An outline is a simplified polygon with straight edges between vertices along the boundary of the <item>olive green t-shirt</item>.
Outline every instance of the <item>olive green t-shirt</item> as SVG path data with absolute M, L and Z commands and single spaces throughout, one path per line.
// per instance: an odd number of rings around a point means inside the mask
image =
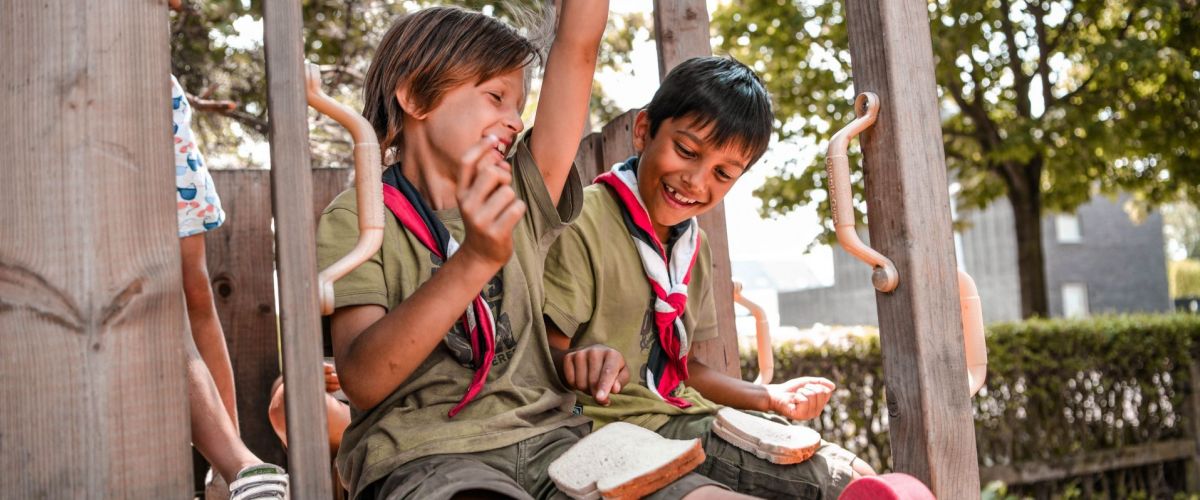
M 469 341 L 458 324 L 405 382 L 376 407 L 366 411 L 354 410 L 337 457 L 337 466 L 353 497 L 406 462 L 429 455 L 478 452 L 504 447 L 559 427 L 586 424 L 586 418 L 572 414 L 575 395 L 561 383 L 553 364 L 539 306 L 543 303 L 543 262 L 551 243 L 580 211 L 582 194 L 578 174 L 573 168 L 556 208 L 552 202 L 542 177 L 528 149 L 528 134 L 518 142 L 511 159 L 514 192 L 529 207 L 513 233 L 514 255 L 501 271 L 499 286 L 493 280 L 483 292 L 496 317 L 496 354 L 483 389 L 454 419 L 446 415 L 464 396 L 474 372 L 469 356 Z M 387 211 L 382 247 L 371 259 L 335 283 L 335 307 L 374 304 L 390 310 L 417 290 L 443 264 Z M 355 193 L 352 188 L 340 194 L 322 213 L 317 236 L 319 266 L 326 267 L 354 247 L 358 234 Z M 464 224 L 458 209 L 438 210 L 435 214 L 457 241 L 464 240 Z
M 665 424 L 672 415 L 713 413 L 720 407 L 702 397 L 695 389 L 681 384 L 674 394 L 693 404 L 683 410 L 666 402 L 647 387 L 645 373 L 654 336 L 654 296 L 635 246 L 624 224 L 621 208 L 606 186 L 592 185 L 584 189 L 583 211 L 578 220 L 567 229 L 552 247 L 546 261 L 544 314 L 571 339 L 573 348 L 601 344 L 620 351 L 630 372 L 630 384 L 610 396 L 610 406 L 602 406 L 585 394 L 577 393 L 585 416 L 592 417 L 595 429 L 613 421 L 624 421 L 655 430 Z M 711 254 L 706 237 L 702 232 L 699 254 L 691 272 L 686 309 L 682 319 L 691 344 L 717 337 L 716 311 L 711 286 Z

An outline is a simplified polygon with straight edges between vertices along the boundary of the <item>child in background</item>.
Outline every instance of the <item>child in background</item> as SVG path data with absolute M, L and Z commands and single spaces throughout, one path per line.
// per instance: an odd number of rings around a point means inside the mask
M 189 404 L 193 443 L 229 487 L 233 499 L 250 498 L 286 498 L 287 476 L 282 468 L 262 461 L 247 448 L 239 437 L 232 371 L 223 332 L 216 312 L 205 256 L 205 234 L 221 225 L 225 216 L 202 155 L 194 141 L 191 125 L 192 109 L 177 79 L 172 74 L 173 145 L 176 182 L 178 233 L 180 240 L 183 289 L 190 329 L 186 343 Z

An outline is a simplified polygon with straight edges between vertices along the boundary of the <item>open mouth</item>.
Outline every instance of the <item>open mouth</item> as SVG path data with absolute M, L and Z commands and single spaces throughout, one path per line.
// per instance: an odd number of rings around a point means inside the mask
M 668 200 L 685 207 L 700 204 L 700 202 L 698 201 L 684 196 L 670 186 L 663 183 L 665 196 Z
M 503 139 L 499 139 L 494 149 L 500 153 L 502 157 L 506 157 L 507 153 L 511 146 L 511 141 Z

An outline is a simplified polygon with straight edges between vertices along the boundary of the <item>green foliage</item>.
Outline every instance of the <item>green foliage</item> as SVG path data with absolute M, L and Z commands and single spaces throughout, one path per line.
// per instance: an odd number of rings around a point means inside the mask
M 1103 316 L 1084 320 L 1039 320 L 991 325 L 987 335 L 989 367 L 985 388 L 973 399 L 979 467 L 1036 461 L 1062 463 L 1083 453 L 1185 437 L 1185 397 L 1190 393 L 1189 366 L 1200 360 L 1200 317 L 1184 315 Z M 891 450 L 887 430 L 887 415 L 881 352 L 878 337 L 871 335 L 835 345 L 782 344 L 775 347 L 775 381 L 806 375 L 827 376 L 839 386 L 823 416 L 809 423 L 827 440 L 844 445 L 879 469 L 891 470 Z M 747 352 L 742 355 L 742 374 L 757 374 L 756 357 Z M 1007 498 L 1007 489 L 991 488 L 997 498 Z
M 1168 263 L 1168 272 L 1169 292 L 1172 299 L 1190 297 L 1200 297 L 1200 260 L 1192 259 L 1181 261 L 1173 261 Z
M 936 74 L 942 106 L 946 159 L 952 178 L 962 185 L 957 195 L 960 208 L 981 208 L 1014 187 L 1033 191 L 1032 206 L 1070 212 L 1095 192 L 1129 191 L 1143 204 L 1153 205 L 1181 197 L 1200 200 L 1200 83 L 1200 13 L 1195 0 L 1035 0 L 930 0 L 929 11 Z M 853 118 L 851 64 L 843 3 L 808 0 L 747 0 L 722 6 L 712 17 L 719 48 L 753 65 L 763 76 L 776 101 L 780 137 L 799 136 L 820 144 Z M 828 220 L 824 171 L 820 157 L 810 165 L 787 164 L 757 192 L 764 215 L 783 213 L 815 202 Z

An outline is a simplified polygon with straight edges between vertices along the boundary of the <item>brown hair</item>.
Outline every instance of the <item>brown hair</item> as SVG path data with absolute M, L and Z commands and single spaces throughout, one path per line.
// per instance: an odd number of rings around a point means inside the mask
M 455 7 L 432 7 L 402 16 L 392 25 L 382 39 L 364 79 L 364 117 L 370 121 L 379 140 L 384 159 L 398 151 L 402 143 L 401 130 L 405 111 L 395 97 L 396 89 L 408 87 L 414 108 L 408 112 L 426 112 L 436 107 L 447 91 L 463 83 L 479 83 L 509 71 L 524 67 L 541 59 L 538 47 L 515 29 L 501 21 L 477 12 Z

